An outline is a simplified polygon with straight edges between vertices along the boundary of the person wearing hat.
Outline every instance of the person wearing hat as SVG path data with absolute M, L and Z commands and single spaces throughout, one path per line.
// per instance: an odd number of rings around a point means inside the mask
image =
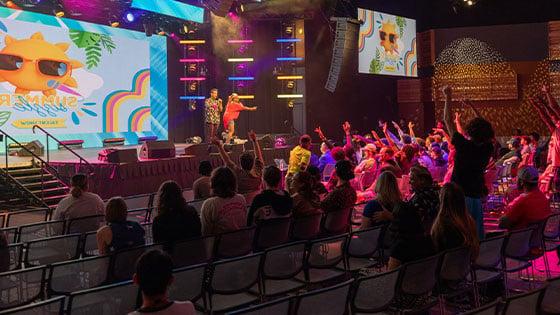
M 520 161 L 521 157 L 521 142 L 519 137 L 514 137 L 507 142 L 510 151 L 500 158 L 496 163 L 498 166 L 502 166 L 508 164 L 514 164 Z
M 375 144 L 369 143 L 364 147 L 363 151 L 365 152 L 365 156 L 355 169 L 355 173 L 370 172 L 374 172 L 377 168 L 377 162 L 375 158 L 375 157 L 377 153 L 377 148 Z
M 549 202 L 544 193 L 538 189 L 539 175 L 538 170 L 530 165 L 519 170 L 517 178 L 517 185 L 519 190 L 522 191 L 521 195 L 508 204 L 506 208 L 505 215 L 500 218 L 499 224 L 500 228 L 504 228 L 510 230 L 525 228 L 532 224 L 544 221 L 551 213 Z

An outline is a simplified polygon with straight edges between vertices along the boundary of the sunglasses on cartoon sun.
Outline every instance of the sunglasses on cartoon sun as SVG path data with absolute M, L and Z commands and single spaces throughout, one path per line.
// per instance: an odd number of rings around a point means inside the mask
M 29 63 L 31 62 L 35 64 L 38 71 L 39 72 L 44 75 L 56 77 L 61 77 L 67 74 L 71 69 L 69 62 L 42 58 L 40 59 L 27 59 L 20 56 L 9 54 L 0 54 L 0 70 L 9 71 L 18 71 L 22 69 L 25 63 Z
M 395 43 L 396 38 L 396 34 L 388 34 L 390 44 L 391 43 Z M 379 32 L 380 38 L 382 41 L 386 40 L 387 34 L 386 32 L 382 31 Z

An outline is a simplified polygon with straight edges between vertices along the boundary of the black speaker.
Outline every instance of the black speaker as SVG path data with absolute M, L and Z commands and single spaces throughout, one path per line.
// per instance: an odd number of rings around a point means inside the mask
M 330 69 L 325 88 L 332 93 L 335 91 L 340 77 L 343 73 L 350 72 L 355 73 L 358 69 L 350 69 L 349 64 L 355 53 L 357 55 L 358 42 L 358 37 L 360 22 L 357 20 L 344 17 L 332 17 L 331 21 L 336 22 L 336 33 L 334 43 Z
M 192 144 L 185 147 L 185 151 L 184 153 L 185 155 L 201 157 L 205 157 L 209 155 L 209 147 L 207 143 L 202 143 L 200 144 Z
M 40 141 L 36 140 L 34 140 L 23 145 L 27 150 L 21 148 L 17 151 L 16 155 L 19 156 L 23 156 L 27 157 L 28 156 L 32 156 L 32 155 L 29 151 L 33 152 L 35 155 L 39 156 L 43 156 L 44 154 L 44 147 Z
M 98 154 L 98 160 L 109 163 L 133 163 L 138 161 L 138 157 L 137 152 L 135 148 L 124 148 L 120 149 L 114 148 L 106 148 L 108 149 L 101 150 Z
M 207 0 L 205 1 L 204 2 L 204 6 L 213 13 L 218 16 L 225 17 L 229 11 L 233 3 L 233 0 Z
M 140 158 L 145 159 L 153 159 L 168 158 L 172 158 L 176 156 L 176 152 L 175 145 L 170 141 L 149 141 L 143 143 L 140 150 Z

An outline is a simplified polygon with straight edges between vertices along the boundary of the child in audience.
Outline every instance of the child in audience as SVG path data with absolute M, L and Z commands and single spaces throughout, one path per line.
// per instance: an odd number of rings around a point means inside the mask
M 247 227 L 252 225 L 260 220 L 264 220 L 291 216 L 293 203 L 292 199 L 288 192 L 280 188 L 282 178 L 282 174 L 279 168 L 275 166 L 269 166 L 265 168 L 263 175 L 263 180 L 266 186 L 265 190 L 264 190 L 253 199 L 247 218 Z
M 102 227 L 98 230 L 96 235 L 99 254 L 104 255 L 116 251 L 145 244 L 145 232 L 141 225 L 136 222 L 131 221 L 127 221 L 127 205 L 123 198 L 119 197 L 114 197 L 109 200 L 106 207 L 105 217 L 106 225 Z
M 142 306 L 136 311 L 128 314 L 131 315 L 138 315 L 148 313 L 156 315 L 195 315 L 195 310 L 194 305 L 189 301 L 180 302 L 169 299 L 169 289 L 173 282 L 174 278 L 172 273 L 173 265 L 171 258 L 163 252 L 158 250 L 152 250 L 142 255 L 137 262 L 136 267 L 136 271 L 133 277 L 133 282 L 139 286 L 142 296 Z
M 193 185 L 194 199 L 196 200 L 209 198 L 211 195 L 210 178 L 212 170 L 212 166 L 210 162 L 206 160 L 202 160 L 199 165 L 199 174 L 201 177 L 194 181 Z

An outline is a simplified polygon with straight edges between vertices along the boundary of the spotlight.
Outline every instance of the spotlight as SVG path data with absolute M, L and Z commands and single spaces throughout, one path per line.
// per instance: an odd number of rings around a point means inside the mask
M 285 46 L 286 51 L 288 52 L 292 52 L 294 49 L 294 45 L 292 44 L 288 44 L 290 45 Z
M 194 92 L 197 91 L 198 87 L 198 83 L 197 81 L 193 81 L 189 86 L 189 90 L 190 92 Z
M 235 68 L 236 68 L 236 70 L 237 74 L 241 74 L 245 72 L 247 68 L 247 64 L 243 63 L 238 63 L 240 64 L 237 64 Z
M 193 74 L 197 72 L 198 66 L 197 68 L 197 64 L 189 64 L 188 70 L 189 72 L 189 74 Z
M 195 111 L 197 109 L 197 105 L 196 100 L 189 100 L 188 105 L 189 111 Z
M 295 87 L 295 82 L 291 80 L 289 81 L 287 81 L 286 86 L 286 88 L 291 90 L 292 89 Z
M 294 108 L 294 104 L 295 105 L 293 100 L 289 100 L 287 104 L 288 108 Z
M 131 12 L 127 12 L 125 15 L 125 21 L 129 23 L 131 23 L 135 21 L 135 15 Z
M 243 81 L 237 81 L 236 85 L 238 89 L 239 90 L 244 89 L 246 87 L 246 83 Z
M 298 30 L 298 34 L 302 35 L 304 31 L 303 28 L 299 28 Z
M 240 55 L 244 55 L 247 51 L 248 50 L 248 46 L 246 45 L 241 45 L 238 49 L 238 51 Z
M 471 0 L 468 0 L 467 3 L 467 5 L 471 6 L 475 3 Z
M 192 56 L 196 55 L 197 51 L 196 47 L 194 46 L 188 46 L 187 48 L 187 52 L 188 56 L 192 57 Z
M 288 36 L 292 36 L 294 32 L 294 30 L 293 26 L 286 26 L 284 30 L 284 33 Z

